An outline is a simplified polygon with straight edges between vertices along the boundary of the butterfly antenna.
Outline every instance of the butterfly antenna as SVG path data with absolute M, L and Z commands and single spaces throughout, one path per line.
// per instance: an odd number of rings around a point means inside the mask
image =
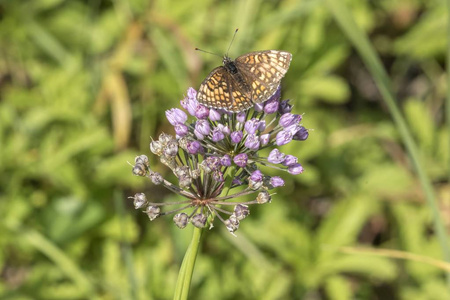
M 226 51 L 226 55 L 228 58 L 228 54 L 232 44 L 239 29 L 237 27 L 234 33 L 233 37 L 228 48 L 227 53 Z
M 221 55 L 207 51 L 197 48 L 195 48 L 195 50 L 206 53 L 221 57 L 223 57 Z

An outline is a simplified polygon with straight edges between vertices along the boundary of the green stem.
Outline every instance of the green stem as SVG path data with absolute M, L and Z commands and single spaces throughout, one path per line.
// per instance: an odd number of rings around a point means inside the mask
M 193 237 L 184 257 L 179 273 L 175 289 L 174 300 L 184 300 L 188 299 L 191 281 L 195 263 L 200 243 L 202 233 L 203 229 L 195 227 L 193 233 Z
M 350 40 L 371 73 L 389 110 L 406 147 L 423 189 L 427 203 L 432 213 L 434 224 L 434 228 L 441 247 L 442 253 L 445 261 L 450 263 L 450 249 L 445 228 L 440 215 L 438 206 L 430 180 L 424 169 L 419 157 L 419 152 L 406 123 L 396 103 L 390 80 L 380 60 L 365 34 L 357 25 L 348 9 L 345 5 L 342 0 L 326 0 L 327 6 L 340 27 Z M 447 271 L 447 281 L 450 288 L 450 273 Z

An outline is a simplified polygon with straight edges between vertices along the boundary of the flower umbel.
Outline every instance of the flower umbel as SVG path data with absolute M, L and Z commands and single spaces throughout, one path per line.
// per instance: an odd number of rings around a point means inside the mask
M 166 111 L 166 117 L 174 128 L 176 137 L 162 132 L 158 139 L 150 143 L 150 151 L 159 157 L 161 162 L 171 169 L 178 180 L 178 184 L 174 184 L 164 179 L 161 174 L 151 170 L 147 155 L 136 156 L 132 174 L 148 178 L 156 185 L 161 185 L 185 198 L 183 201 L 167 203 L 150 203 L 144 193 L 136 193 L 133 198 L 135 209 L 141 209 L 153 220 L 160 216 L 174 213 L 173 222 L 180 228 L 185 228 L 189 222 L 197 227 L 202 228 L 209 224 L 210 229 L 216 216 L 232 234 L 239 228 L 240 222 L 250 214 L 249 205 L 267 203 L 272 200 L 268 190 L 284 185 L 284 180 L 277 176 L 271 177 L 264 174 L 260 166 L 271 167 L 296 175 L 304 172 L 296 156 L 283 154 L 278 148 L 274 148 L 267 157 L 260 156 L 260 150 L 267 148 L 284 145 L 292 141 L 304 141 L 308 136 L 308 130 L 301 126 L 302 115 L 291 114 L 292 107 L 287 100 L 280 102 L 280 92 L 275 93 L 270 99 L 254 108 L 237 114 L 206 107 L 197 102 L 195 89 L 190 88 L 187 93 L 187 97 L 181 101 L 181 105 L 189 114 L 178 108 L 174 108 Z M 239 202 L 238 197 L 255 193 L 255 200 Z M 162 207 L 175 206 L 177 208 L 167 211 L 162 211 Z

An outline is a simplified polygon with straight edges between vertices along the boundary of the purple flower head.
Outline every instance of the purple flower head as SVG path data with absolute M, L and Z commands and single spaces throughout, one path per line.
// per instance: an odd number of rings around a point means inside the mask
M 182 137 L 186 136 L 188 132 L 188 127 L 186 125 L 182 124 L 177 124 L 175 125 L 174 126 L 175 131 L 177 135 L 177 136 Z
M 257 112 L 262 112 L 264 107 L 264 104 L 262 103 L 256 103 L 253 108 L 255 108 L 253 109 Z
M 275 177 L 271 177 L 270 182 L 271 185 L 275 188 L 275 187 L 284 186 L 284 181 L 281 177 L 277 176 L 273 176 Z
M 188 112 L 191 116 L 195 116 L 197 110 L 198 104 L 197 100 L 190 99 L 188 98 L 186 102 L 186 108 Z
M 285 101 L 281 101 L 278 109 L 280 114 L 284 114 L 289 113 L 292 111 L 292 106 L 293 105 L 289 104 L 289 100 L 283 100 Z
M 302 141 L 307 139 L 309 135 L 309 133 L 307 129 L 305 127 L 301 126 L 299 130 L 294 134 L 293 138 L 294 140 L 298 140 Z
M 250 178 L 250 179 L 256 182 L 261 182 L 263 179 L 263 175 L 261 171 L 259 170 L 254 171 L 251 175 Z
M 278 111 L 279 105 L 279 101 L 277 99 L 273 99 L 265 102 L 264 108 L 264 112 L 267 114 L 272 114 Z
M 281 94 L 281 90 L 280 85 L 277 90 L 264 104 L 264 112 L 267 114 L 272 114 L 278 111 L 280 102 Z
M 285 128 L 284 129 L 284 130 L 289 132 L 294 136 L 296 132 L 298 132 L 301 128 L 302 127 L 298 124 L 294 124 L 289 126 Z
M 209 119 L 214 122 L 217 121 L 219 121 L 221 119 L 221 115 L 216 109 L 210 108 L 209 111 Z
M 294 164 L 289 166 L 288 171 L 290 174 L 297 175 L 303 173 L 303 168 L 300 164 L 296 163 Z
M 280 125 L 283 127 L 288 127 L 292 125 L 297 124 L 301 121 L 302 117 L 303 116 L 289 113 L 285 113 L 280 117 L 279 124 Z
M 190 154 L 194 154 L 201 153 L 203 152 L 203 148 L 199 142 L 195 140 L 193 141 L 189 141 L 187 144 L 187 150 Z
M 260 146 L 260 141 L 258 136 L 253 134 L 249 134 L 246 139 L 245 142 L 245 147 L 246 147 L 251 150 L 258 150 Z
M 236 144 L 240 142 L 241 141 L 243 137 L 243 133 L 240 131 L 235 131 L 230 134 L 230 135 L 232 143 Z
M 166 111 L 165 114 L 170 124 L 174 126 L 178 124 L 184 124 L 187 120 L 187 116 L 185 112 L 184 112 L 180 109 L 176 108 L 172 108 L 172 109 Z
M 291 141 L 292 141 L 293 135 L 288 131 L 282 130 L 277 134 L 275 143 L 277 146 L 281 146 L 287 144 Z
M 259 120 L 258 129 L 261 133 L 262 132 L 266 129 L 266 122 L 265 120 L 261 120 L 260 122 Z
M 253 134 L 257 131 L 259 124 L 259 120 L 252 118 L 252 119 L 245 122 L 244 128 L 249 134 Z
M 260 140 L 261 146 L 263 146 L 267 145 L 270 139 L 270 134 L 264 134 L 260 136 Z
M 209 135 L 209 134 L 211 130 L 210 126 L 207 120 L 197 120 L 196 124 L 195 125 L 195 131 L 198 131 L 201 135 L 205 136 Z
M 189 101 L 187 97 L 183 98 L 185 99 L 180 100 L 180 103 L 183 109 L 184 108 L 186 111 L 188 107 L 187 105 L 188 101 Z
M 286 155 L 284 161 L 281 163 L 285 166 L 291 166 L 295 164 L 297 164 L 298 160 L 297 157 L 296 157 L 292 155 Z
M 231 159 L 229 155 L 227 154 L 223 156 L 220 160 L 222 166 L 231 166 Z
M 197 95 L 197 91 L 194 88 L 190 87 L 189 89 L 188 87 L 187 95 L 189 99 L 196 100 Z
M 239 112 L 236 116 L 237 121 L 241 123 L 244 123 L 246 118 L 246 113 L 244 112 Z
M 248 155 L 245 153 L 241 153 L 237 155 L 233 158 L 234 163 L 238 166 L 242 168 L 244 168 L 247 164 L 248 159 Z
M 208 108 L 202 105 L 198 105 L 196 110 L 195 115 L 198 119 L 207 119 L 209 116 L 210 112 Z
M 197 139 L 200 140 L 204 140 L 205 136 L 202 134 L 196 129 L 194 129 L 194 133 Z
M 269 162 L 274 164 L 278 164 L 283 162 L 285 158 L 285 154 L 281 152 L 277 149 L 275 148 L 269 153 L 268 160 Z
M 211 138 L 213 142 L 217 142 L 223 140 L 225 136 L 222 132 L 219 127 L 215 127 L 212 132 L 212 138 Z
M 221 132 L 226 135 L 228 135 L 226 136 L 230 135 L 230 129 L 226 126 L 223 125 L 219 123 L 218 122 L 217 127 L 220 128 Z

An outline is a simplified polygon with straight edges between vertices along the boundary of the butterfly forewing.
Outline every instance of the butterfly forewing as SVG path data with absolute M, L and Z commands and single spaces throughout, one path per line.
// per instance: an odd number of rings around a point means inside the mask
M 281 80 L 288 70 L 292 57 L 290 53 L 284 51 L 270 50 L 250 53 L 240 56 L 233 62 L 227 57 L 224 58 L 224 63 L 227 67 L 219 67 L 213 70 L 202 83 L 197 94 L 197 99 L 200 103 L 209 107 L 222 109 L 233 112 L 238 112 L 243 111 L 251 107 L 256 103 L 261 103 L 269 99 L 276 91 L 279 86 Z
M 252 101 L 255 103 L 260 103 L 265 101 L 276 92 L 281 80 L 288 70 L 292 57 L 290 53 L 284 51 L 270 50 L 265 51 L 253 52 L 238 57 L 235 61 L 237 67 L 248 81 L 248 83 L 252 90 Z

